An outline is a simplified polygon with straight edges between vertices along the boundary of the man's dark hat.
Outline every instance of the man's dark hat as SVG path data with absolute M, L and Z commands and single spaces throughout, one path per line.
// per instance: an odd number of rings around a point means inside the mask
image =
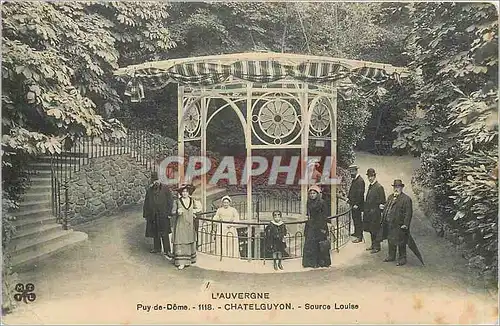
M 152 171 L 150 177 L 152 181 L 154 181 L 158 180 L 158 172 L 154 171 Z
M 398 187 L 403 187 L 405 186 L 402 181 L 403 180 L 397 179 L 393 182 L 392 186 L 396 187 L 400 186 Z
M 181 194 L 184 189 L 187 189 L 190 195 L 192 195 L 194 192 L 196 188 L 194 185 L 190 184 L 182 184 L 176 191 Z
M 367 171 L 367 176 L 375 176 L 376 174 L 375 170 L 373 168 L 369 168 Z

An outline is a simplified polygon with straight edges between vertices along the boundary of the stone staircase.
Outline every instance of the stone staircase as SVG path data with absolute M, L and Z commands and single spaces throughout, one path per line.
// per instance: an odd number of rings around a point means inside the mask
M 32 168 L 36 172 L 31 175 L 31 185 L 24 194 L 21 200 L 19 209 L 11 213 L 17 218 L 13 223 L 16 228 L 16 232 L 9 246 L 9 251 L 11 255 L 11 262 L 14 270 L 21 270 L 30 269 L 36 266 L 38 261 L 83 242 L 88 238 L 87 234 L 70 230 L 63 230 L 62 224 L 57 223 L 56 218 L 52 211 L 51 172 L 50 157 L 42 157 L 35 163 L 33 163 Z
M 63 230 L 62 224 L 58 223 L 52 211 L 52 195 L 51 162 L 51 156 L 39 157 L 37 161 L 31 165 L 31 170 L 36 171 L 30 176 L 31 184 L 26 191 L 21 200 L 19 209 L 11 213 L 17 218 L 13 223 L 16 228 L 16 232 L 9 246 L 9 251 L 12 257 L 11 262 L 14 270 L 28 270 L 36 267 L 38 261 L 86 241 L 88 237 L 86 233 L 70 230 Z M 68 153 L 59 158 L 59 163 L 67 163 L 55 165 L 64 175 L 64 169 L 73 168 L 75 164 L 84 165 L 89 162 L 89 157 L 95 158 L 105 156 L 106 149 L 91 149 L 78 157 L 73 153 Z M 210 184 L 207 187 L 207 209 L 211 209 L 212 200 L 223 195 L 226 190 Z M 196 199 L 201 199 L 201 189 L 200 180 L 195 180 L 196 190 L 193 195 Z M 121 151 L 134 157 L 139 154 L 129 150 L 124 147 Z M 114 148 L 110 147 L 107 151 L 111 152 Z

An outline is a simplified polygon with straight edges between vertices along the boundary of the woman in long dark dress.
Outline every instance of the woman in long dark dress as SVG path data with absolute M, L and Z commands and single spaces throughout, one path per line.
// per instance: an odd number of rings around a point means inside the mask
M 306 224 L 304 232 L 305 238 L 302 263 L 303 267 L 311 267 L 315 268 L 320 267 L 329 267 L 331 264 L 330 252 L 320 247 L 320 242 L 329 239 L 327 238 L 328 230 L 327 222 L 328 212 L 328 204 L 320 197 L 321 190 L 318 186 L 314 185 L 309 188 L 309 198 L 307 202 L 307 210 L 309 219 Z

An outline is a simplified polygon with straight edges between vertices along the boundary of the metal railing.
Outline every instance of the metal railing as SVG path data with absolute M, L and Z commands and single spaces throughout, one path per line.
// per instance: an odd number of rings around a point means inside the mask
M 126 137 L 116 140 L 104 141 L 86 137 L 80 139 L 76 142 L 68 149 L 60 153 L 50 155 L 50 171 L 52 212 L 64 229 L 68 229 L 69 201 L 69 188 L 71 180 L 75 174 L 81 170 L 82 166 L 88 165 L 91 159 L 125 154 L 129 154 L 141 165 L 149 171 L 156 171 L 159 161 L 166 156 L 167 151 L 171 149 L 171 145 L 162 136 L 143 130 L 135 130 L 129 129 Z
M 296 214 L 301 214 L 301 208 L 300 195 L 293 192 L 287 192 L 283 193 L 278 197 L 259 192 L 257 192 L 252 194 L 252 205 L 253 219 L 255 219 L 259 222 L 264 212 L 268 213 L 277 210 L 281 211 L 283 215 Z M 247 208 L 248 206 L 246 193 L 236 193 L 231 195 L 231 206 L 237 210 L 240 216 L 240 220 L 249 220 L 247 213 Z M 220 196 L 212 200 L 211 207 L 214 211 L 221 205 L 221 199 L 225 196 Z
M 269 221 L 250 221 L 242 219 L 235 222 L 213 219 L 216 210 L 198 214 L 196 218 L 197 244 L 198 250 L 203 253 L 223 258 L 231 258 L 251 260 L 262 260 L 273 259 L 269 241 L 265 235 L 265 228 L 269 225 Z M 288 214 L 282 213 L 287 232 L 285 237 L 286 249 L 284 259 L 302 258 L 305 237 L 304 229 L 308 220 L 300 216 L 300 206 L 297 212 Z M 337 251 L 349 241 L 351 225 L 351 211 L 344 199 L 338 198 L 339 205 L 336 214 L 327 218 L 328 234 L 332 250 Z M 272 198 L 279 208 L 281 198 Z M 269 212 L 275 210 L 276 206 L 268 206 Z M 232 198 L 240 194 L 234 194 Z M 266 211 L 261 209 L 261 213 Z

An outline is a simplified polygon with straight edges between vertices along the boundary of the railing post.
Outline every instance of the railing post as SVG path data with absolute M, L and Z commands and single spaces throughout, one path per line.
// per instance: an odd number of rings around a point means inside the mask
M 258 260 L 259 258 L 260 260 L 260 229 L 257 233 L 257 230 L 254 237 L 254 247 L 253 245 L 255 256 L 254 258 Z M 257 225 L 255 228 L 257 229 Z
M 56 192 L 55 177 L 54 172 L 55 174 L 54 167 L 54 157 L 55 156 L 51 155 L 51 188 L 52 206 L 52 212 L 55 216 L 56 214 L 56 205 L 55 207 L 56 201 Z
M 68 180 L 65 180 L 64 189 L 65 187 L 65 209 L 63 221 L 63 228 L 64 230 L 68 230 L 68 208 L 69 194 L 68 196 L 69 189 Z
M 339 218 L 340 217 L 336 216 L 336 251 L 339 252 L 339 237 L 340 233 L 339 226 Z
M 251 233 L 252 229 L 251 225 L 248 225 L 247 228 L 247 260 L 250 261 L 252 261 L 251 260 L 252 242 L 251 244 L 252 235 Z
M 256 207 L 257 221 L 259 224 L 260 220 L 260 195 L 261 194 L 257 195 L 257 202 Z
M 348 233 L 350 237 L 351 231 L 351 219 L 352 221 L 351 215 L 351 211 L 349 208 L 348 215 Z
M 220 228 L 221 232 L 219 233 L 221 233 L 220 240 L 220 261 L 222 261 L 223 253 L 223 232 L 222 234 L 223 225 L 221 221 L 220 224 Z M 220 229 L 218 228 L 217 227 L 216 234 L 217 236 L 217 231 Z

